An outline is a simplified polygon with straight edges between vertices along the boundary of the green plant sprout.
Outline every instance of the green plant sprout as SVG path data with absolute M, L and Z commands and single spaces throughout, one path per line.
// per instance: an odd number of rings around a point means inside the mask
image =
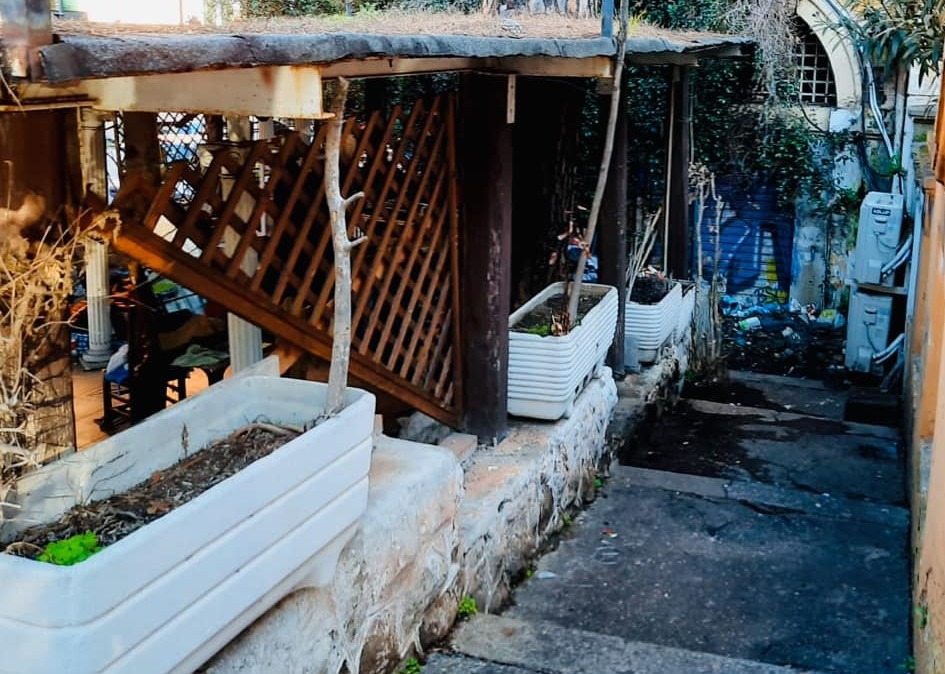
M 102 549 L 99 545 L 96 534 L 90 531 L 83 534 L 74 535 L 66 539 L 49 543 L 36 560 L 62 566 L 71 566 L 87 559 Z
M 460 602 L 457 611 L 457 617 L 461 619 L 466 619 L 477 614 L 478 610 L 477 604 L 475 598 L 467 595 Z
M 404 663 L 404 667 L 397 674 L 421 674 L 422 670 L 422 666 L 416 658 L 410 658 Z

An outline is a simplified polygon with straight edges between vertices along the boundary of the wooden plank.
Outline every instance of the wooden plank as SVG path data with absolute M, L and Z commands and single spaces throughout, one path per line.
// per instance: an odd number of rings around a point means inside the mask
M 193 240 L 196 229 L 196 222 L 204 211 L 204 206 L 218 190 L 220 173 L 222 169 L 223 161 L 222 153 L 217 153 L 213 158 L 207 170 L 203 175 L 200 183 L 197 187 L 194 198 L 183 221 L 179 225 L 173 241 L 174 245 L 178 247 L 182 246 L 187 237 Z
M 167 204 L 171 201 L 178 182 L 187 166 L 186 162 L 176 162 L 169 168 L 164 181 L 160 186 L 148 210 L 143 219 L 142 223 L 148 230 L 153 231 L 157 224 L 160 218 L 165 212 Z
M 449 177 L 448 203 L 450 266 L 450 291 L 453 297 L 452 304 L 453 311 L 451 324 L 453 332 L 452 364 L 453 382 L 446 399 L 451 401 L 459 412 L 463 414 L 464 398 L 461 323 L 463 301 L 460 289 L 461 271 L 459 253 L 459 210 L 456 149 L 457 145 L 456 124 L 456 96 L 450 94 L 446 111 L 448 134 L 447 153 Z
M 627 128 L 625 107 L 620 106 L 615 132 L 613 153 L 604 197 L 598 248 L 600 282 L 616 287 L 618 292 L 618 314 L 614 339 L 608 354 L 608 363 L 612 369 L 615 377 L 622 378 L 625 374 L 624 334 L 625 328 L 627 248 Z M 600 109 L 604 120 L 609 112 L 609 105 L 601 104 Z M 610 100 L 608 96 L 600 99 L 602 103 Z
M 198 259 L 180 251 L 167 242 L 135 223 L 123 223 L 120 235 L 114 241 L 116 249 L 140 261 L 159 273 L 189 288 L 200 295 L 218 302 L 237 315 L 295 344 L 310 353 L 328 360 L 331 356 L 331 338 L 326 334 L 313 331 L 305 321 L 288 315 L 264 296 L 248 291 L 245 285 L 218 273 L 210 274 Z M 455 413 L 432 400 L 428 393 L 405 382 L 398 381 L 378 371 L 368 359 L 352 354 L 351 375 L 387 393 L 444 423 L 451 425 L 457 425 Z
M 238 171 L 232 189 L 226 199 L 224 208 L 218 217 L 218 222 L 211 236 L 207 247 L 202 252 L 200 259 L 205 264 L 210 264 L 218 252 L 217 248 L 221 242 L 226 228 L 239 220 L 236 214 L 237 207 L 249 183 L 254 177 L 254 167 L 265 147 L 265 142 L 257 142 L 251 146 L 248 156 L 239 164 L 231 165 L 233 158 L 225 156 L 222 160 L 225 166 L 234 172 Z M 239 233 L 244 229 L 233 227 Z
M 326 114 L 322 108 L 322 81 L 319 67 L 311 65 L 280 65 L 245 68 L 216 69 L 142 76 L 115 77 L 85 82 L 85 87 L 98 109 L 104 110 L 141 111 L 201 112 L 214 114 L 247 116 L 324 118 Z
M 252 212 L 248 220 L 246 229 L 243 233 L 231 259 L 226 269 L 226 274 L 231 278 L 235 278 L 241 269 L 244 256 L 257 238 L 256 230 L 262 216 L 271 202 L 274 190 L 294 149 L 294 145 L 298 140 L 298 135 L 294 134 L 282 140 L 282 145 L 274 162 L 263 161 L 263 163 L 270 166 L 270 174 L 265 185 L 254 194 L 255 202 Z M 261 141 L 268 148 L 272 146 L 274 140 Z M 281 142 L 277 138 L 274 142 Z
M 443 141 L 446 136 L 445 126 L 441 126 L 436 136 L 433 147 L 429 154 L 421 158 L 425 161 L 425 170 L 406 217 L 404 230 L 398 240 L 390 257 L 390 268 L 383 281 L 380 297 L 386 297 L 390 291 L 398 262 L 406 257 L 404 250 L 408 242 L 415 238 L 406 264 L 402 265 L 401 280 L 392 301 L 395 306 L 401 306 L 401 301 L 409 283 L 409 272 L 412 268 L 420 251 L 421 223 L 416 223 L 417 212 L 427 193 L 430 176 L 438 175 L 433 195 L 428 199 L 428 208 L 435 208 L 438 204 L 437 198 L 446 173 L 439 170 L 441 165 Z M 382 353 L 391 334 L 392 322 L 387 321 L 383 326 L 376 353 Z M 368 324 L 367 333 L 373 334 L 380 316 L 381 305 L 377 304 L 373 310 Z M 435 115 L 431 113 L 428 124 L 420 138 L 426 138 Z M 410 237 L 406 236 L 408 231 L 412 232 Z M 422 160 L 415 155 L 415 161 Z M 434 109 L 440 109 L 438 103 Z
M 412 109 L 404 128 L 403 136 L 398 145 L 392 161 L 386 173 L 382 189 L 374 201 L 375 209 L 367 224 L 365 235 L 372 241 L 378 222 L 385 210 L 386 200 L 397 172 L 395 167 L 402 162 L 408 144 L 405 140 L 413 137 L 415 128 L 418 121 L 423 115 L 425 107 L 422 101 L 417 101 Z M 371 275 L 366 286 L 359 289 L 357 302 L 352 313 L 352 325 L 358 325 L 370 299 L 370 288 L 373 283 Z M 366 254 L 366 246 L 361 246 L 353 263 L 353 268 L 359 268 L 363 261 Z M 387 246 L 391 226 L 387 226 L 381 240 L 376 247 L 382 250 Z M 375 169 L 384 162 L 384 153 L 379 151 L 371 168 Z M 392 117 L 389 121 L 387 138 L 391 135 L 399 117 Z M 384 148 L 388 142 L 384 142 L 380 147 Z M 363 343 L 364 350 L 360 353 L 367 352 Z M 356 221 L 356 217 L 352 217 L 352 221 Z M 360 215 L 360 208 L 356 213 Z
M 512 198 L 512 128 L 506 122 L 506 82 L 504 78 L 469 74 L 462 78 L 460 128 L 463 219 L 462 242 L 462 334 L 464 399 L 477 402 L 464 408 L 464 428 L 486 442 L 498 442 L 507 432 L 508 344 L 508 320 L 510 305 Z

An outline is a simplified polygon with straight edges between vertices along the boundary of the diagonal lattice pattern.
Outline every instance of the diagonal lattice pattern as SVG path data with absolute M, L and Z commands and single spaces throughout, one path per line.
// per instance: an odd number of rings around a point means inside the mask
M 461 409 L 458 341 L 457 214 L 455 180 L 454 102 L 449 94 L 418 101 L 410 108 L 395 107 L 388 118 L 375 111 L 363 119 L 347 119 L 343 132 L 342 193 L 364 192 L 365 197 L 348 212 L 353 236 L 362 231 L 367 241 L 352 252 L 353 304 L 352 374 L 441 420 L 455 422 Z M 316 125 L 314 140 L 307 144 L 296 131 L 246 144 L 221 146 L 204 172 L 186 158 L 171 165 L 156 198 L 140 223 L 124 222 L 118 246 L 145 248 L 156 258 L 176 260 L 164 273 L 267 329 L 325 356 L 332 329 L 333 260 L 324 186 L 324 125 Z M 239 311 L 231 302 L 249 299 L 254 309 Z M 189 200 L 178 200 L 182 185 L 186 186 Z

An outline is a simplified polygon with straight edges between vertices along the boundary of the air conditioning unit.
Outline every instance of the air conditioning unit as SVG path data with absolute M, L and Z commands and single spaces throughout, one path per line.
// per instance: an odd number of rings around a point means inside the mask
M 878 192 L 871 192 L 866 195 L 861 205 L 853 270 L 853 277 L 856 282 L 892 285 L 892 274 L 885 279 L 881 275 L 881 268 L 891 260 L 898 250 L 903 216 L 904 204 L 902 195 Z
M 880 368 L 873 363 L 873 356 L 884 349 L 888 342 L 893 296 L 885 294 L 867 294 L 854 289 L 851 294 L 847 324 L 847 335 L 845 363 L 848 370 L 875 374 L 880 372 Z

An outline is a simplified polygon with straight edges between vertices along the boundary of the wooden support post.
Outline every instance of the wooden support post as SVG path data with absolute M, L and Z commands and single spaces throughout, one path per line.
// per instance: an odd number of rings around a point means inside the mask
M 666 254 L 667 264 L 666 273 L 675 278 L 689 278 L 689 250 L 690 238 L 688 193 L 690 152 L 690 118 L 689 67 L 677 66 L 672 69 L 671 96 L 672 124 L 669 132 L 671 140 L 668 158 L 669 166 L 669 182 L 667 200 L 668 236 L 664 244 L 667 248 Z
M 157 116 L 153 113 L 127 112 L 123 115 L 125 134 L 125 167 L 127 176 L 138 174 L 145 178 L 146 182 L 156 187 L 161 184 L 162 174 L 162 161 L 158 139 Z
M 2 22 L 2 37 L 6 59 L 12 76 L 24 78 L 40 74 L 40 64 L 35 54 L 35 48 L 52 43 L 51 13 L 49 0 L 0 0 L 0 22 Z
M 462 342 L 465 413 L 464 425 L 466 430 L 477 435 L 482 442 L 495 443 L 507 433 L 508 339 L 508 317 L 510 312 L 511 238 L 512 214 L 512 128 L 507 122 L 507 96 L 509 88 L 505 77 L 471 74 L 463 76 L 461 95 L 460 159 L 462 204 L 461 251 Z
M 607 358 L 616 378 L 624 377 L 625 372 L 624 336 L 625 320 L 627 252 L 627 130 L 625 108 L 621 106 L 615 130 L 614 149 L 602 209 L 600 234 L 597 247 L 598 255 L 598 278 L 601 283 L 615 286 L 618 291 L 618 314 L 615 337 Z M 607 105 L 601 104 L 602 120 L 606 123 Z M 609 97 L 602 97 L 602 101 L 609 102 Z

